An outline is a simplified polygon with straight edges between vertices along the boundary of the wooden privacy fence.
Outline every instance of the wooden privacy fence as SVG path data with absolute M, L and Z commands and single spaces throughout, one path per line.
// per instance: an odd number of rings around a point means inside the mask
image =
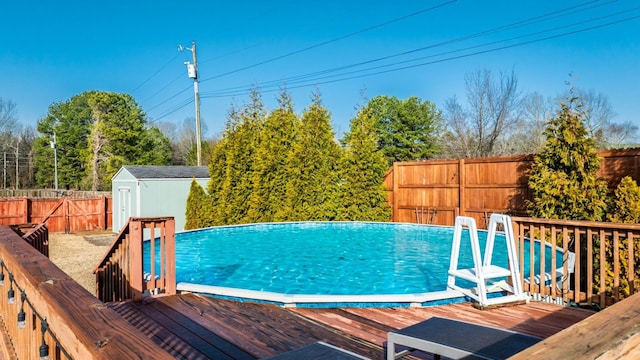
M 9 359 L 37 359 L 46 356 L 51 360 L 66 359 L 169 359 L 173 358 L 120 316 L 96 298 L 25 241 L 9 227 L 0 225 L 0 310 L 0 327 L 10 340 L 4 344 Z
M 46 223 L 50 232 L 63 232 L 67 233 L 90 230 L 104 230 L 112 227 L 112 197 L 102 196 L 97 198 L 71 198 L 67 197 L 57 198 L 0 198 L 0 225 L 7 225 L 37 223 Z
M 502 213 L 518 216 L 527 215 L 525 200 L 531 199 L 527 174 L 533 160 L 533 155 L 521 156 L 448 160 L 434 160 L 415 162 L 403 162 L 395 163 L 385 176 L 385 185 L 389 191 L 388 198 L 393 210 L 392 220 L 396 222 L 429 223 L 444 225 L 453 225 L 456 215 L 473 216 L 480 227 L 486 227 L 491 213 Z M 602 158 L 599 175 L 607 179 L 610 189 L 615 188 L 624 176 L 630 176 L 640 183 L 640 149 L 634 149 L 600 151 L 598 155 Z
M 0 197 L 18 197 L 41 198 L 57 198 L 61 197 L 80 198 L 98 198 L 104 196 L 111 196 L 111 192 L 99 191 L 64 190 L 44 189 L 0 189 Z
M 602 308 L 640 291 L 640 224 L 628 224 L 554 220 L 512 217 L 513 228 L 519 252 L 520 272 L 524 282 L 524 288 L 537 298 L 554 301 L 561 298 L 563 303 L 571 302 L 590 305 L 597 304 Z M 538 258 L 539 264 L 531 267 L 525 272 L 525 263 L 534 265 L 534 253 Z M 529 258 L 525 258 L 525 247 L 528 247 Z M 561 261 L 555 255 L 558 250 L 562 255 Z M 526 238 L 536 240 L 525 242 Z
M 175 230 L 175 221 L 173 217 L 164 217 L 158 218 L 149 217 L 145 218 L 130 218 L 102 260 L 94 271 L 96 275 L 96 294 L 99 299 L 105 302 L 131 300 L 140 301 L 146 295 L 153 295 L 161 293 L 169 295 L 176 294 Z M 144 246 L 145 240 L 149 240 L 149 251 L 145 255 Z

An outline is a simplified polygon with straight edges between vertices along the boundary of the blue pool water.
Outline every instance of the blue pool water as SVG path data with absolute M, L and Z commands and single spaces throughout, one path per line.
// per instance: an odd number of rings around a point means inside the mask
M 303 222 L 299 223 L 278 223 L 215 227 L 176 234 L 177 281 L 206 285 L 290 294 L 355 295 L 423 293 L 446 290 L 447 275 L 450 259 L 453 227 L 390 223 L 342 222 Z M 497 235 L 494 253 L 494 264 L 507 267 L 507 260 L 503 237 Z M 458 268 L 472 267 L 470 246 L 462 246 Z M 483 251 L 487 232 L 479 231 L 480 244 Z M 463 245 L 468 244 L 468 232 L 463 234 Z M 529 246 L 525 246 L 525 259 L 529 258 L 528 254 Z M 525 275 L 530 265 L 525 262 Z M 550 259 L 551 250 L 545 257 Z M 547 266 L 550 272 L 550 261 Z

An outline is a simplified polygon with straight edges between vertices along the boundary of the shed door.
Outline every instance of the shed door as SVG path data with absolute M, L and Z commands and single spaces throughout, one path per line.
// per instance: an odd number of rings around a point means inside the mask
M 130 216 L 131 210 L 131 189 L 128 187 L 118 187 L 118 202 L 119 206 L 118 213 L 118 223 L 120 227 L 119 232 L 126 224 Z

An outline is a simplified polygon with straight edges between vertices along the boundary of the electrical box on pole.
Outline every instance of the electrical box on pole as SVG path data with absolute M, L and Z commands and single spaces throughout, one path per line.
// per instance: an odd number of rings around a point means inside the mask
M 185 64 L 187 67 L 188 73 L 188 77 L 196 80 L 197 76 L 195 65 L 190 63 L 191 62 L 186 62 Z

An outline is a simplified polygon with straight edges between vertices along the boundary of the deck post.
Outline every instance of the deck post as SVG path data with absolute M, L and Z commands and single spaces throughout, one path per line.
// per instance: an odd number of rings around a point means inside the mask
M 141 301 L 143 293 L 143 227 L 141 221 L 138 219 L 131 219 L 130 230 L 131 228 L 130 239 L 130 262 L 129 266 L 130 272 L 130 278 L 129 280 L 132 293 L 132 297 L 134 301 Z
M 166 230 L 165 228 L 166 238 L 165 245 L 166 247 L 165 252 L 166 256 L 165 261 L 166 276 L 165 285 L 165 291 L 167 295 L 172 295 L 176 294 L 176 271 L 175 238 L 175 218 L 170 218 L 172 219 L 167 220 L 165 224 Z

